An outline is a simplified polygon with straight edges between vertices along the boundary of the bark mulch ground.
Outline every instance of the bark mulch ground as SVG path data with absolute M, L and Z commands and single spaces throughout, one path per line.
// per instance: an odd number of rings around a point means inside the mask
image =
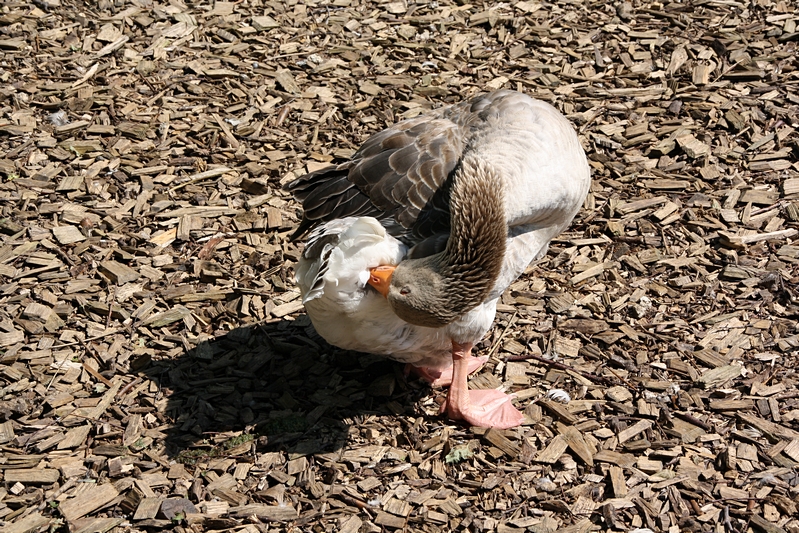
M 141 531 L 478 532 L 697 531 L 701 532 L 799 532 L 799 420 L 797 303 L 799 204 L 799 9 L 790 0 L 715 0 L 607 2 L 568 0 L 507 2 L 242 0 L 238 2 L 9 0 L 0 8 L 0 529 L 8 533 Z M 281 189 L 288 180 L 350 155 L 369 134 L 433 107 L 498 88 L 514 88 L 554 104 L 574 122 L 589 155 L 595 181 L 579 219 L 503 297 L 495 326 L 479 347 L 491 363 L 470 381 L 473 388 L 506 386 L 528 417 L 522 427 L 506 431 L 465 428 L 437 415 L 444 392 L 405 377 L 400 366 L 374 356 L 332 349 L 311 329 L 292 276 L 300 248 L 286 239 L 298 219 L 298 206 Z

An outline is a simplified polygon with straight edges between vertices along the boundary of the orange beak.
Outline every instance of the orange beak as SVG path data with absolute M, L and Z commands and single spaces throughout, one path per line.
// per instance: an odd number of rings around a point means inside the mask
M 388 295 L 391 278 L 396 267 L 389 265 L 384 266 L 380 266 L 370 269 L 370 277 L 367 283 L 373 287 L 385 297 Z

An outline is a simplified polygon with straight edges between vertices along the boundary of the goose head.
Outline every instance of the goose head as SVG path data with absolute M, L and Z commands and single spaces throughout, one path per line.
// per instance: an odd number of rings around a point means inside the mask
M 476 158 L 471 157 L 463 160 L 460 167 L 455 171 L 449 204 L 451 231 L 444 251 L 426 257 L 404 260 L 396 266 L 385 265 L 370 269 L 369 284 L 385 297 L 396 315 L 410 324 L 435 328 L 446 326 L 483 302 L 498 278 L 504 259 L 507 236 L 502 184 L 493 168 Z

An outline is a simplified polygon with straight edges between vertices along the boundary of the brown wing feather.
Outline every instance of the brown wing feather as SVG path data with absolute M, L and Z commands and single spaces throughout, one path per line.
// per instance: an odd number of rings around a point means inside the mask
M 412 231 L 418 237 L 424 237 L 415 226 L 421 212 L 426 208 L 438 189 L 442 187 L 459 160 L 464 147 L 466 132 L 451 120 L 426 116 L 402 122 L 370 138 L 353 158 L 353 168 L 348 178 L 361 190 L 367 193 L 374 204 L 388 213 L 403 227 Z
M 486 113 L 493 113 L 492 104 L 503 98 L 506 92 L 498 91 L 397 123 L 369 137 L 348 162 L 323 169 L 294 180 L 287 187 L 303 205 L 304 211 L 303 221 L 293 237 L 297 237 L 319 224 L 336 218 L 369 215 L 382 220 L 393 219 L 398 225 L 387 224 L 389 231 L 396 236 L 410 237 L 409 242 L 416 242 L 449 230 L 449 178 L 461 159 L 472 127 L 485 120 Z

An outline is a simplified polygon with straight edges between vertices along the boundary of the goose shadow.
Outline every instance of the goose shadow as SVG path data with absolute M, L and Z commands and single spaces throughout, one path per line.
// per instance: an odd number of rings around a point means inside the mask
M 160 401 L 166 401 L 165 413 L 168 428 L 164 431 L 167 456 L 188 464 L 210 457 L 235 455 L 239 453 L 284 451 L 304 455 L 335 452 L 344 448 L 350 438 L 369 437 L 382 432 L 384 423 L 406 425 L 421 413 L 420 400 L 431 396 L 431 388 L 422 381 L 405 379 L 402 365 L 379 356 L 338 349 L 326 343 L 314 330 L 306 314 L 295 319 L 236 328 L 223 336 L 204 341 L 175 358 L 152 361 L 140 370 L 159 386 Z M 388 445 L 413 445 L 416 431 L 404 426 L 387 432 Z

